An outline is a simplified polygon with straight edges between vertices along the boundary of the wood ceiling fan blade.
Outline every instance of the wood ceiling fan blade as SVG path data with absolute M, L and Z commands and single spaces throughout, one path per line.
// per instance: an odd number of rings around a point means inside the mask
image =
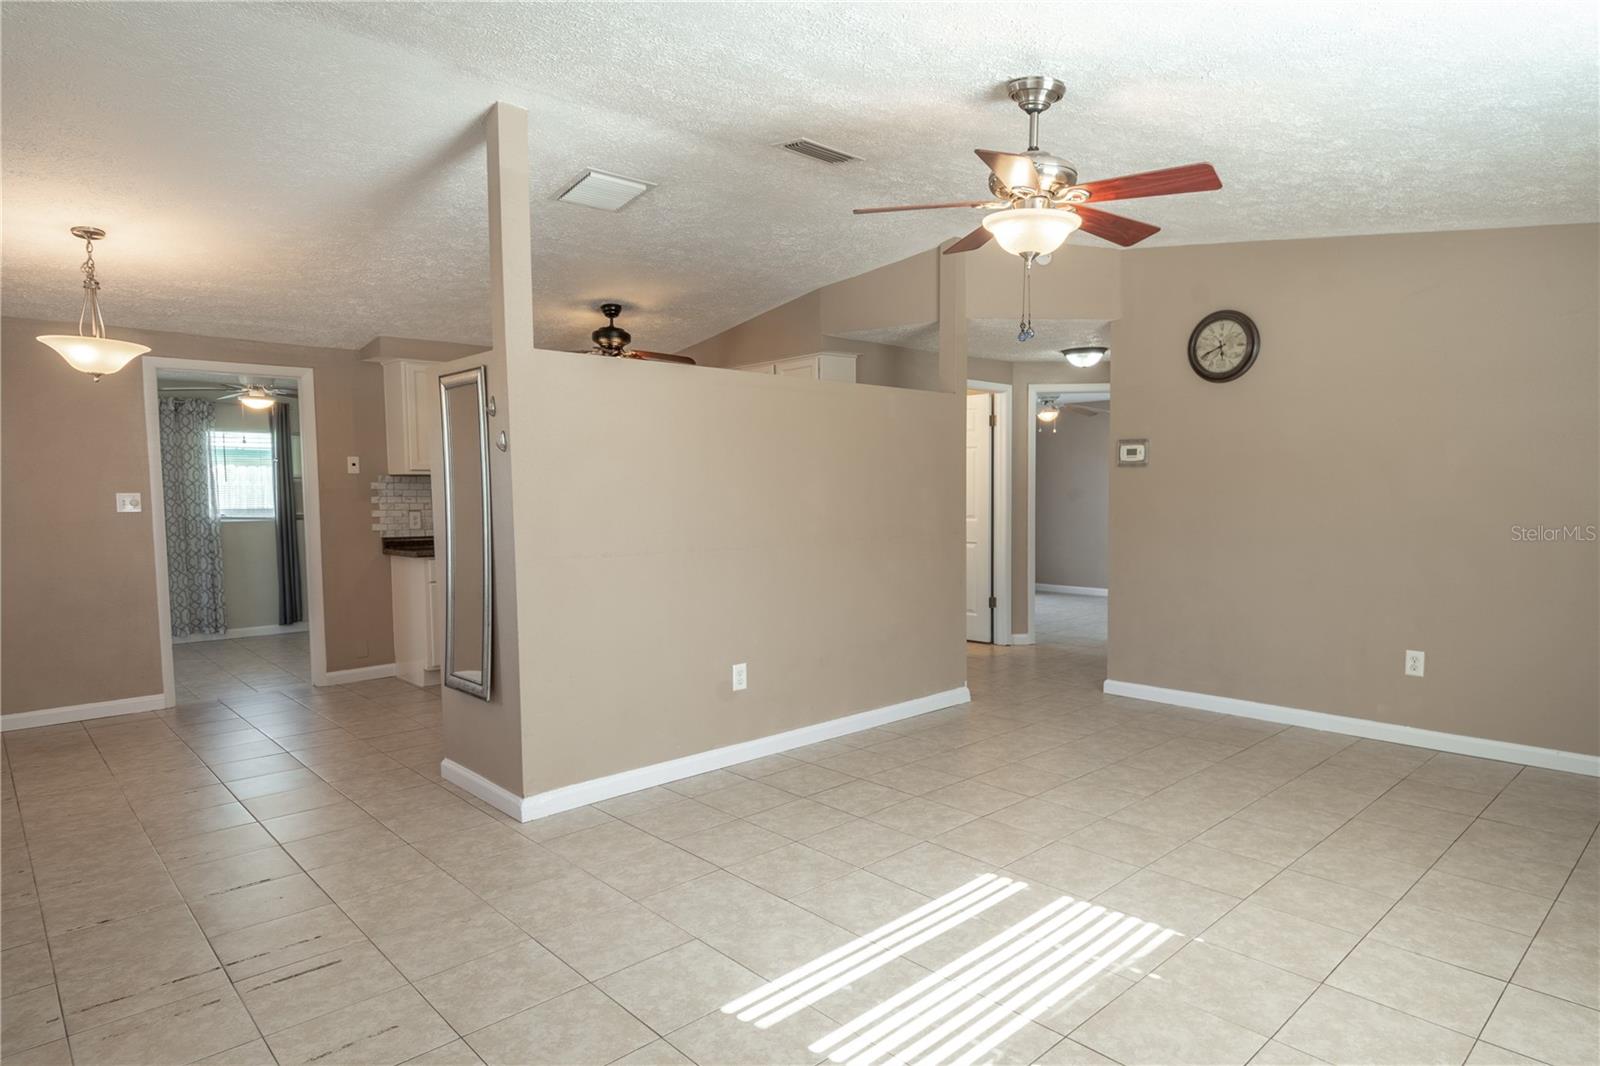
M 994 235 L 987 229 L 981 225 L 949 247 L 945 249 L 943 254 L 952 254 L 970 251 L 981 247 L 989 242 Z
M 858 215 L 867 214 L 949 208 L 977 208 L 986 206 L 993 201 L 965 201 L 955 202 L 855 209 L 853 213 Z
M 1007 188 L 1025 188 L 1037 190 L 1042 187 L 1041 178 L 1031 159 L 1023 155 L 980 149 L 974 149 L 975 153 L 993 172 Z
M 1127 248 L 1138 243 L 1160 231 L 1160 227 L 1089 207 L 1081 204 L 1074 207 L 1082 220 L 1082 231 Z
M 643 360 L 690 365 L 697 365 L 693 358 L 681 355 L 638 350 L 630 350 L 625 353 L 625 357 Z
M 1082 184 L 1077 187 L 1089 193 L 1091 201 L 1095 202 L 1216 190 L 1223 187 L 1211 163 L 1196 163 Z

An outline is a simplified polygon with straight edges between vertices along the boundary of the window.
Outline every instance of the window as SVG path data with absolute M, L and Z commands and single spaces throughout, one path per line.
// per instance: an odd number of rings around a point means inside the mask
M 274 518 L 274 483 L 271 433 L 230 430 L 211 430 L 210 435 L 212 472 L 219 515 L 223 518 Z

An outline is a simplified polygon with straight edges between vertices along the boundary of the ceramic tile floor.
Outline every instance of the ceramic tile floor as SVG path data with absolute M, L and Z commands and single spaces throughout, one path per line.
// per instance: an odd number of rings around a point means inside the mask
M 1035 610 L 1032 630 L 1036 643 L 1065 648 L 1093 656 L 1103 656 L 1106 636 L 1108 598 L 1074 594 L 1040 592 L 1035 592 Z
M 395 680 L 237 695 L 151 714 L 5 734 L 0 1035 L 5 1063 L 813 1063 L 865 1033 L 907 1061 L 1190 1063 L 1594 1063 L 1600 1045 L 1600 852 L 1593 841 L 1600 803 L 1595 780 L 1102 696 L 1098 654 L 1062 647 L 972 648 L 972 703 L 519 826 L 441 783 L 438 699 Z M 987 910 L 970 906 L 933 937 L 904 938 L 933 900 L 985 874 L 1027 885 Z M 1154 930 L 1133 952 L 1125 940 L 1046 940 L 1036 912 L 1051 907 Z M 1039 946 L 1024 985 L 982 983 Z M 742 999 L 766 1022 L 766 1029 L 720 1009 Z
M 177 701 L 180 705 L 283 689 L 310 682 L 309 635 L 304 631 L 277 635 L 179 643 L 174 645 L 173 654 Z

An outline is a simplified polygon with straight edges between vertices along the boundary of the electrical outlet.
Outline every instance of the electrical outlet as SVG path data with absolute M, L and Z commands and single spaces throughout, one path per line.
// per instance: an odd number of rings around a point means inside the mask
M 744 691 L 747 687 L 747 664 L 742 663 L 732 665 L 731 678 L 733 691 Z
M 408 514 L 409 527 L 412 529 L 422 529 L 422 513 L 419 511 L 413 511 Z
M 1404 668 L 1406 676 L 1423 677 L 1425 664 L 1425 652 L 1408 649 L 1405 653 Z
M 142 511 L 141 493 L 116 493 L 116 512 L 121 513 L 136 513 Z
M 347 464 L 347 473 L 352 474 L 360 474 L 360 458 L 357 456 L 347 456 L 346 462 Z

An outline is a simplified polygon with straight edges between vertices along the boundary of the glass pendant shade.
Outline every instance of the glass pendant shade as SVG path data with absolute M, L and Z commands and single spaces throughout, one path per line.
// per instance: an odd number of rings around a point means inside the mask
M 149 347 L 131 342 L 115 340 L 108 338 L 98 302 L 99 283 L 96 277 L 93 257 L 94 241 L 105 237 L 105 230 L 90 226 L 74 226 L 69 232 L 85 242 L 86 259 L 82 266 L 84 297 L 80 314 L 78 335 L 44 335 L 36 338 L 59 353 L 71 367 L 89 375 L 97 382 L 103 375 L 117 372 L 133 359 L 149 351 Z
M 1071 365 L 1078 368 L 1090 368 L 1099 364 L 1104 358 L 1106 354 L 1106 348 L 1086 347 L 1085 348 L 1069 349 L 1062 353 Z
M 247 409 L 258 411 L 264 411 L 273 408 L 275 401 L 272 396 L 263 392 L 259 393 L 247 392 L 239 397 L 240 404 Z
M 70 335 L 45 335 L 36 338 L 60 354 L 70 366 L 97 379 L 104 375 L 117 372 L 133 359 L 149 351 L 148 346 L 101 337 Z
M 1047 425 L 1053 423 L 1058 419 L 1060 412 L 1052 403 L 1048 402 L 1038 411 L 1037 418 L 1040 423 Z
M 1004 250 L 1013 255 L 1048 255 L 1057 250 L 1082 223 L 1081 217 L 1069 210 L 1053 208 L 1012 208 L 991 213 L 982 220 L 983 227 L 989 231 Z

